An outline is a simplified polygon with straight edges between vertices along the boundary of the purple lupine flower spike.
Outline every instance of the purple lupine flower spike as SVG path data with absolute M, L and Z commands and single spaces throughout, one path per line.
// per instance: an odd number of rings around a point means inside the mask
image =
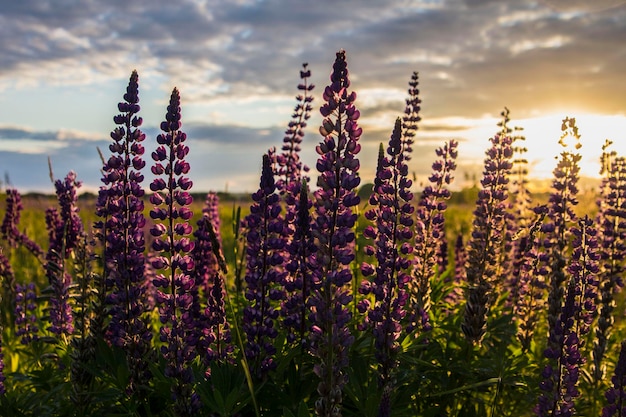
M 46 258 L 46 274 L 53 291 L 50 303 L 50 331 L 57 335 L 71 335 L 74 329 L 72 309 L 69 301 L 70 297 L 69 290 L 72 278 L 65 268 L 65 261 L 77 244 L 79 237 L 83 232 L 82 221 L 78 215 L 77 198 L 77 189 L 81 186 L 81 182 L 77 181 L 75 172 L 71 171 L 63 181 L 56 180 L 55 185 L 59 208 L 58 212 L 50 211 L 50 220 L 49 225 L 55 229 L 49 231 L 50 243 Z
M 35 314 L 36 304 L 35 283 L 30 283 L 27 285 L 17 284 L 16 288 L 15 307 L 15 315 L 16 335 L 20 337 L 20 342 L 25 345 L 29 344 L 32 341 L 38 340 L 38 332 L 39 330 L 36 324 L 37 318 Z
M 581 366 L 585 360 L 580 351 L 590 327 L 595 310 L 598 266 L 599 255 L 597 241 L 595 237 L 596 231 L 590 219 L 586 217 L 580 221 L 579 226 L 572 229 L 573 239 L 573 248 L 572 261 L 567 269 L 570 275 L 565 301 L 561 308 L 560 316 L 553 327 L 550 327 L 549 342 L 544 355 L 549 361 L 542 374 L 543 380 L 540 385 L 542 393 L 534 410 L 538 416 L 569 417 L 575 413 L 575 398 L 579 396 L 577 385 Z
M 626 341 L 622 341 L 618 360 L 615 369 L 614 376 L 611 378 L 612 386 L 606 391 L 605 396 L 607 404 L 602 410 L 602 417 L 622 417 L 626 416 Z
M 555 327 L 559 317 L 565 291 L 567 277 L 565 269 L 571 229 L 577 218 L 573 208 L 577 204 L 579 164 L 582 156 L 578 153 L 580 136 L 574 119 L 567 118 L 563 120 L 562 129 L 563 133 L 559 142 L 566 150 L 562 152 L 554 172 L 553 190 L 549 198 L 547 220 L 542 227 L 545 237 L 542 243 L 542 252 L 547 253 L 546 265 L 549 269 L 548 322 L 550 328 Z M 573 150 L 565 140 L 571 137 L 574 141 Z
M 152 154 L 154 164 L 151 169 L 156 178 L 149 184 L 153 193 L 149 199 L 154 206 L 149 215 L 156 223 L 149 231 L 154 238 L 152 249 L 161 255 L 154 258 L 151 266 L 160 271 L 152 283 L 158 288 L 157 295 L 161 325 L 160 331 L 161 351 L 167 363 L 165 375 L 175 380 L 172 389 L 174 404 L 174 410 L 177 415 L 192 415 L 199 410 L 199 398 L 193 390 L 193 375 L 191 363 L 197 354 L 197 334 L 194 329 L 196 323 L 193 314 L 193 293 L 195 289 L 195 281 L 192 275 L 194 264 L 190 254 L 195 244 L 187 237 L 192 231 L 188 221 L 194 215 L 188 206 L 193 202 L 189 191 L 193 183 L 187 176 L 191 166 L 184 159 L 190 151 L 185 142 L 188 136 L 180 130 L 181 124 L 180 94 L 174 87 L 167 109 L 166 120 L 161 123 L 162 133 L 157 136 L 158 147 Z
M 206 376 L 210 375 L 209 361 L 225 359 L 232 349 L 230 337 L 230 329 L 226 319 L 224 301 L 225 296 L 223 280 L 221 274 L 218 256 L 221 257 L 221 238 L 219 232 L 220 222 L 218 208 L 219 200 L 216 193 L 208 193 L 203 210 L 203 216 L 197 223 L 197 227 L 194 232 L 195 242 L 192 252 L 195 268 L 194 274 L 196 286 L 192 294 L 194 298 L 193 310 L 198 341 L 198 351 L 206 369 Z M 206 299 L 206 307 L 202 310 L 200 299 Z M 200 298 L 200 289 L 204 293 Z
M 278 335 L 277 320 L 279 313 L 278 306 L 284 295 L 282 285 L 285 273 L 282 268 L 285 245 L 285 230 L 284 221 L 281 215 L 280 197 L 276 188 L 270 155 L 264 154 L 262 162 L 262 170 L 259 190 L 251 196 L 254 202 L 246 219 L 248 228 L 247 239 L 245 280 L 247 287 L 245 296 L 249 303 L 243 310 L 243 329 L 247 336 L 245 347 L 245 354 L 252 364 L 252 372 L 259 379 L 276 366 L 274 355 L 276 351 L 273 341 Z
M 295 184 L 295 188 L 291 191 L 295 193 L 299 192 L 299 186 L 302 175 L 302 171 L 308 172 L 309 168 L 301 162 L 299 155 L 304 134 L 312 107 L 313 98 L 311 92 L 314 88 L 314 84 L 309 84 L 308 80 L 311 76 L 311 72 L 308 68 L 308 64 L 304 63 L 300 72 L 300 77 L 302 81 L 297 88 L 301 92 L 296 98 L 297 102 L 283 140 L 282 153 L 277 156 L 276 174 L 279 176 L 276 185 L 278 190 L 283 191 L 287 189 L 290 184 Z
M 325 103 L 320 110 L 323 120 L 320 132 L 324 138 L 316 149 L 320 156 L 317 162 L 319 189 L 315 192 L 313 230 L 313 235 L 318 247 L 317 255 L 314 260 L 312 277 L 313 287 L 309 302 L 311 313 L 310 318 L 312 326 L 310 336 L 311 352 L 318 361 L 313 370 L 321 380 L 318 386 L 319 398 L 314 402 L 317 416 L 341 416 L 342 390 L 347 378 L 345 371 L 348 364 L 348 350 L 354 339 L 347 326 L 352 316 L 348 306 L 352 299 L 349 288 L 352 278 L 351 263 L 355 258 L 354 247 L 355 235 L 353 230 L 357 216 L 352 210 L 360 201 L 354 190 L 361 183 L 358 175 L 359 161 L 356 156 L 360 150 L 359 141 L 362 131 L 357 122 L 360 114 L 354 105 L 357 93 L 348 91 L 350 84 L 348 74 L 345 51 L 338 51 L 329 84 L 325 89 L 323 95 Z
M 306 180 L 302 180 L 299 194 L 294 203 L 296 214 L 294 221 L 294 228 L 292 237 L 286 246 L 288 257 L 285 263 L 285 268 L 288 273 L 284 281 L 286 297 L 281 309 L 281 313 L 284 318 L 283 323 L 288 332 L 287 337 L 288 341 L 306 344 L 306 337 L 309 328 L 308 311 L 307 304 L 311 289 L 310 258 L 316 249 L 311 233 L 310 208 L 311 204 L 308 198 L 309 189 Z
M 602 362 L 610 342 L 611 331 L 614 323 L 615 296 L 617 291 L 623 286 L 623 274 L 626 269 L 622 255 L 626 249 L 626 210 L 624 206 L 626 199 L 626 159 L 622 157 L 616 157 L 614 152 L 605 151 L 610 144 L 609 142 L 603 147 L 603 172 L 605 176 L 601 190 L 601 198 L 598 204 L 600 208 L 596 221 L 599 225 L 602 262 L 602 271 L 599 275 L 600 281 L 600 288 L 599 315 L 595 331 L 595 337 L 592 355 L 593 356 L 592 373 L 596 383 L 602 381 L 604 377 L 604 369 Z
M 411 294 L 410 299 L 411 311 L 408 330 L 412 331 L 417 328 L 427 330 L 431 329 L 429 314 L 431 304 L 430 297 L 430 280 L 438 273 L 437 256 L 439 242 L 445 239 L 444 214 L 447 207 L 446 201 L 451 197 L 449 186 L 452 182 L 456 164 L 458 142 L 453 140 L 436 150 L 436 155 L 440 158 L 431 165 L 433 170 L 429 180 L 430 184 L 423 190 L 416 212 L 415 238 L 414 251 L 413 280 L 409 286 Z
M 518 268 L 519 272 L 519 277 L 517 281 L 516 298 L 514 309 L 518 330 L 517 335 L 524 351 L 529 351 L 536 324 L 537 316 L 545 304 L 544 293 L 546 286 L 546 277 L 548 271 L 545 265 L 546 254 L 542 253 L 540 245 L 543 240 L 541 228 L 547 213 L 548 209 L 545 205 L 534 208 L 536 219 L 528 229 L 528 234 L 519 238 L 518 251 L 522 254 Z
M 468 261 L 466 265 L 466 275 L 468 287 L 464 317 L 461 327 L 468 341 L 477 344 L 481 342 L 486 330 L 487 315 L 491 302 L 494 298 L 493 289 L 497 270 L 496 263 L 501 243 L 506 208 L 507 190 L 510 172 L 512 165 L 510 161 L 512 156 L 511 137 L 496 135 L 491 140 L 492 147 L 487 150 L 484 165 L 483 177 L 481 181 L 482 188 L 479 193 L 474 214 L 472 232 L 468 247 Z
M 104 277 L 105 303 L 108 307 L 111 319 L 105 334 L 106 338 L 114 345 L 124 348 L 131 372 L 129 387 L 131 391 L 148 380 L 150 376 L 147 364 L 152 334 L 144 317 L 146 301 L 144 281 L 146 260 L 144 255 L 145 247 L 144 228 L 146 221 L 143 213 L 144 207 L 143 197 L 145 193 L 141 185 L 145 176 L 140 172 L 145 167 L 143 142 L 146 136 L 140 129 L 143 119 L 137 115 L 140 109 L 137 71 L 132 71 L 123 101 L 117 104 L 120 114 L 114 117 L 114 122 L 118 125 L 110 134 L 113 141 L 108 147 L 112 154 L 103 166 L 102 186 L 99 192 L 96 211 L 101 220 L 95 223 L 99 238 L 103 241 L 105 270 Z
M 397 119 L 390 139 L 386 158 L 380 151 L 374 189 L 370 199 L 370 204 L 373 208 L 365 213 L 366 218 L 375 223 L 365 228 L 363 236 L 374 241 L 374 247 L 368 247 L 365 253 L 375 253 L 377 263 L 373 265 L 365 263 L 360 267 L 364 276 L 373 275 L 373 281 L 364 281 L 360 293 L 374 295 L 374 303 L 367 311 L 366 325 L 372 325 L 375 338 L 376 358 L 378 362 L 379 380 L 383 395 L 379 408 L 381 415 L 389 414 L 390 408 L 389 398 L 383 398 L 393 389 L 392 374 L 397 365 L 398 340 L 402 329 L 401 322 L 406 315 L 407 285 L 410 279 L 408 272 L 411 265 L 409 258 L 413 248 L 408 241 L 414 236 L 411 227 L 413 225 L 411 200 L 413 196 L 409 189 L 412 183 L 407 177 L 408 171 L 402 139 L 401 119 Z M 363 310 L 366 304 L 359 302 L 359 310 Z
M 16 189 L 6 189 L 6 210 L 4 219 L 0 228 L 0 232 L 3 237 L 11 247 L 23 246 L 28 250 L 42 263 L 44 262 L 44 252 L 38 244 L 32 240 L 24 233 L 20 232 L 18 228 L 23 207 L 20 192 Z

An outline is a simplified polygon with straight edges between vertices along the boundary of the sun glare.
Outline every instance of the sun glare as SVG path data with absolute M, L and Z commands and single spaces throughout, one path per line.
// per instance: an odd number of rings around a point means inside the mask
M 619 154 L 626 154 L 626 140 L 623 136 L 626 131 L 626 116 L 620 115 L 602 115 L 587 113 L 555 113 L 545 116 L 523 119 L 512 125 L 519 125 L 525 129 L 521 132 L 526 138 L 526 145 L 528 149 L 527 157 L 530 167 L 531 176 L 539 178 L 547 178 L 551 177 L 558 155 L 565 150 L 574 151 L 571 147 L 572 141 L 566 138 L 564 142 L 570 146 L 567 150 L 558 142 L 562 134 L 561 128 L 564 117 L 574 118 L 579 131 L 581 147 L 578 151 L 582 155 L 581 166 L 581 176 L 598 177 L 600 169 L 600 158 L 602 151 L 602 146 L 608 138 L 613 142 L 612 149 Z

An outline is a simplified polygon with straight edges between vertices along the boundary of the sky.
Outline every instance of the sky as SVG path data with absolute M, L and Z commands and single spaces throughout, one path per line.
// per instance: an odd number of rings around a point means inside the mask
M 582 135 L 583 175 L 598 175 L 601 146 L 608 137 L 618 152 L 626 155 L 626 0 L 280 0 L 20 0 L 0 0 L 0 177 L 22 191 L 53 192 L 47 163 L 50 158 L 55 178 L 62 178 L 71 170 L 76 171 L 84 190 L 95 191 L 100 185 L 99 147 L 106 154 L 115 115 L 133 69 L 139 72 L 140 100 L 148 163 L 172 88 L 180 89 L 183 129 L 187 134 L 194 191 L 253 192 L 258 186 L 262 154 L 271 146 L 280 146 L 294 106 L 301 64 L 307 62 L 312 73 L 314 109 L 302 146 L 304 163 L 315 168 L 322 89 L 328 84 L 336 50 L 346 50 L 352 88 L 357 92 L 356 106 L 361 112 L 361 174 L 364 184 L 373 180 L 378 143 L 388 141 L 395 119 L 402 115 L 410 76 L 418 70 L 422 115 L 410 168 L 421 182 L 427 177 L 437 148 L 451 138 L 459 141 L 458 187 L 467 178 L 480 173 L 484 154 L 504 106 L 510 108 L 511 125 L 524 127 L 531 176 L 549 178 L 559 151 L 560 120 L 575 116 Z

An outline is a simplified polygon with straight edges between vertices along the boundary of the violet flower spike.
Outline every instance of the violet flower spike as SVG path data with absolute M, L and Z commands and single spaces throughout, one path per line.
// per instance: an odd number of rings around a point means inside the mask
M 550 328 L 549 343 L 543 355 L 549 360 L 542 374 L 544 378 L 540 386 L 543 393 L 539 398 L 535 411 L 538 416 L 572 416 L 575 412 L 575 399 L 580 394 L 577 387 L 580 368 L 585 360 L 580 351 L 590 327 L 595 310 L 598 264 L 599 255 L 597 241 L 595 237 L 596 231 L 590 219 L 586 217 L 580 221 L 579 226 L 571 229 L 574 236 L 572 260 L 568 268 L 570 276 L 565 302 L 561 309 L 561 315 L 555 326 Z
M 152 154 L 153 161 L 152 172 L 156 177 L 150 185 L 152 193 L 150 200 L 154 206 L 149 214 L 156 224 L 149 230 L 154 239 L 151 249 L 163 255 L 154 257 L 152 265 L 155 269 L 160 270 L 153 282 L 158 289 L 157 296 L 161 326 L 160 330 L 161 352 L 167 363 L 165 371 L 165 375 L 174 379 L 172 390 L 175 413 L 180 416 L 194 415 L 200 408 L 199 398 L 193 388 L 193 375 L 191 364 L 197 354 L 197 334 L 194 329 L 195 323 L 193 312 L 193 291 L 195 291 L 195 281 L 192 275 L 194 264 L 190 253 L 195 245 L 187 236 L 192 233 L 188 220 L 194 215 L 188 206 L 193 202 L 189 191 L 193 182 L 186 176 L 191 168 L 184 158 L 189 154 L 189 148 L 185 143 L 187 136 L 181 129 L 180 95 L 175 87 L 171 95 L 165 119 L 160 125 L 162 133 L 157 136 L 158 147 Z
M 246 269 L 245 280 L 247 286 L 245 296 L 249 303 L 243 310 L 243 329 L 247 337 L 247 342 L 244 347 L 247 358 L 252 365 L 251 373 L 259 379 L 275 368 L 274 355 L 277 351 L 273 340 L 278 336 L 277 321 L 279 315 L 278 304 L 284 297 L 282 286 L 285 274 L 283 267 L 283 252 L 285 248 L 285 225 L 281 214 L 280 197 L 277 191 L 269 153 L 265 154 L 262 161 L 262 170 L 259 190 L 251 196 L 254 202 L 246 219 L 247 227 Z
M 285 299 L 281 307 L 281 313 L 284 318 L 283 324 L 287 330 L 287 341 L 296 342 L 306 346 L 309 325 L 307 304 L 312 286 L 310 264 L 312 255 L 316 252 L 316 247 L 312 237 L 311 228 L 310 210 L 311 204 L 308 197 L 309 191 L 307 181 L 303 179 L 299 194 L 294 202 L 295 213 L 293 235 L 286 245 L 287 258 L 285 262 L 285 268 L 288 273 L 285 277 L 284 284 L 286 294 Z
M 303 63 L 300 73 L 300 77 L 302 81 L 297 88 L 301 93 L 296 96 L 297 103 L 294 110 L 283 140 L 282 153 L 277 156 L 276 173 L 278 177 L 276 186 L 281 192 L 286 190 L 291 184 L 295 184 L 295 188 L 290 191 L 297 194 L 302 176 L 302 171 L 308 172 L 309 168 L 303 164 L 300 158 L 301 144 L 304 137 L 304 130 L 310 117 L 310 113 L 312 110 L 313 95 L 310 95 L 315 86 L 308 81 L 311 76 L 311 72 L 307 63 Z
M 225 359 L 232 350 L 229 325 L 226 320 L 225 305 L 224 306 L 225 290 L 217 254 L 221 255 L 221 240 L 215 226 L 219 227 L 218 198 L 215 193 L 209 193 L 204 206 L 202 219 L 198 220 L 196 229 L 193 234 L 195 238 L 194 247 L 191 253 L 195 267 L 194 273 L 195 287 L 191 294 L 194 299 L 192 311 L 196 322 L 194 329 L 198 340 L 197 346 L 200 357 L 206 369 L 206 377 L 210 376 L 210 361 Z M 206 300 L 206 306 L 202 308 L 201 300 Z M 199 294 L 201 289 L 204 294 Z
M 474 214 L 471 237 L 468 246 L 468 261 L 466 265 L 466 274 L 468 286 L 464 316 L 461 328 L 467 340 L 475 344 L 480 344 L 486 331 L 487 321 L 487 315 L 491 303 L 495 296 L 493 290 L 497 269 L 496 265 L 502 237 L 501 231 L 504 226 L 504 218 L 506 210 L 507 188 L 512 165 L 510 161 L 513 153 L 511 146 L 511 137 L 496 135 L 491 140 L 492 147 L 487 150 L 484 165 L 483 176 Z
M 580 137 L 574 119 L 565 118 L 562 127 L 563 134 L 559 142 L 564 148 L 568 149 L 567 139 L 574 139 L 573 149 L 563 151 L 554 171 L 553 190 L 549 198 L 547 220 L 542 227 L 545 237 L 542 243 L 542 251 L 550 255 L 546 260 L 546 265 L 549 269 L 548 296 L 548 322 L 549 328 L 554 328 L 559 317 L 565 291 L 567 277 L 565 269 L 571 228 L 577 221 L 577 217 L 573 209 L 577 204 L 579 165 L 582 156 L 577 152 L 580 147 Z
M 129 387 L 131 391 L 140 385 L 145 384 L 150 377 L 147 356 L 150 350 L 150 341 L 153 335 L 144 317 L 146 301 L 144 280 L 145 274 L 145 241 L 143 229 L 146 223 L 144 215 L 144 191 L 141 186 L 144 177 L 141 171 L 145 164 L 143 157 L 145 134 L 139 129 L 142 124 L 142 118 L 137 115 L 140 109 L 137 71 L 132 71 L 123 101 L 117 104 L 120 114 L 113 118 L 117 126 L 111 133 L 112 142 L 109 146 L 111 155 L 102 168 L 104 185 L 100 188 L 96 211 L 101 220 L 95 223 L 95 227 L 104 247 L 104 289 L 106 293 L 105 302 L 109 309 L 111 318 L 105 336 L 112 344 L 124 348 L 131 372 Z
M 429 179 L 429 184 L 424 189 L 421 195 L 416 212 L 414 253 L 413 278 L 409 285 L 410 293 L 410 312 L 408 329 L 409 333 L 418 327 L 426 331 L 431 330 L 429 311 L 431 306 L 430 293 L 430 281 L 438 272 L 437 255 L 439 242 L 445 238 L 444 215 L 451 194 L 448 188 L 454 179 L 453 175 L 456 168 L 456 159 L 458 155 L 458 142 L 452 140 L 436 150 L 436 155 L 440 158 L 432 164 L 432 173 Z
M 83 232 L 82 221 L 78 215 L 77 198 L 77 189 L 81 186 L 81 182 L 77 181 L 75 172 L 71 171 L 63 181 L 59 180 L 54 181 L 59 205 L 59 210 L 56 215 L 51 215 L 51 221 L 50 226 L 55 228 L 50 231 L 50 243 L 46 258 L 46 274 L 53 291 L 50 301 L 50 331 L 59 336 L 72 334 L 74 330 L 72 309 L 69 301 L 70 297 L 69 290 L 73 278 L 66 270 L 65 261 L 77 244 L 79 237 Z
M 605 176 L 601 190 L 601 196 L 598 204 L 600 209 L 596 221 L 601 232 L 599 240 L 601 247 L 601 271 L 599 275 L 600 285 L 599 315 L 595 329 L 595 337 L 592 355 L 593 359 L 592 372 L 596 384 L 604 379 L 604 369 L 602 361 L 609 346 L 614 320 L 615 299 L 616 293 L 623 285 L 622 275 L 626 269 L 621 255 L 626 251 L 626 211 L 624 207 L 626 200 L 626 159 L 622 157 L 610 157 L 611 153 L 605 152 Z
M 21 214 L 23 207 L 20 192 L 16 189 L 6 189 L 6 210 L 4 219 L 0 228 L 0 232 L 4 238 L 11 247 L 23 246 L 36 257 L 39 262 L 44 263 L 44 253 L 41 247 L 24 233 L 19 230 L 19 225 Z
M 35 283 L 29 283 L 28 285 L 16 284 L 15 309 L 15 320 L 16 330 L 15 334 L 20 337 L 20 343 L 26 345 L 33 341 L 38 341 L 38 327 L 36 323 L 37 319 L 35 313 L 36 307 Z
M 316 149 L 319 155 L 316 166 L 319 173 L 314 203 L 313 236 L 319 249 L 312 266 L 312 292 L 309 299 L 311 327 L 310 339 L 312 355 L 318 360 L 313 370 L 321 380 L 318 386 L 319 397 L 314 404 L 317 416 L 341 416 L 342 390 L 347 381 L 348 351 L 354 339 L 347 326 L 352 316 L 348 306 L 354 296 L 348 291 L 352 280 L 351 262 L 355 259 L 354 247 L 355 235 L 353 230 L 357 217 L 353 209 L 360 201 L 354 190 L 360 183 L 358 172 L 360 164 L 356 156 L 360 150 L 359 140 L 363 130 L 357 124 L 360 113 L 354 105 L 357 93 L 348 91 L 350 85 L 346 61 L 345 51 L 338 51 L 329 84 L 324 90 L 323 97 L 325 101 L 320 110 L 323 120 L 320 130 L 323 139 Z
M 413 236 L 412 226 L 414 222 L 412 218 L 413 208 L 411 201 L 413 196 L 410 190 L 413 181 L 407 178 L 408 170 L 405 160 L 405 149 L 402 142 L 401 121 L 398 117 L 389 141 L 386 158 L 380 151 L 374 189 L 370 199 L 371 209 L 366 212 L 366 218 L 375 223 L 365 228 L 363 236 L 374 241 L 374 247 L 366 247 L 366 253 L 375 253 L 377 263 L 373 265 L 364 263 L 361 269 L 364 276 L 374 275 L 372 282 L 364 281 L 360 293 L 374 295 L 374 303 L 367 311 L 366 323 L 372 326 L 375 337 L 375 356 L 378 362 L 379 383 L 384 394 L 379 407 L 379 413 L 384 416 L 390 413 L 390 404 L 388 396 L 393 388 L 392 374 L 397 365 L 398 340 L 402 329 L 401 322 L 406 315 L 407 287 L 410 277 L 407 272 L 411 265 L 409 258 L 413 248 L 408 242 Z M 363 312 L 365 303 L 359 303 L 359 310 Z

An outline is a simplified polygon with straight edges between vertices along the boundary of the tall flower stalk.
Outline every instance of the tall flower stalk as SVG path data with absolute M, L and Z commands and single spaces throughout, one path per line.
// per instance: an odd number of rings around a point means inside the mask
M 252 362 L 253 372 L 257 378 L 261 378 L 276 366 L 273 356 L 276 351 L 273 340 L 279 335 L 276 323 L 279 313 L 277 305 L 284 297 L 282 285 L 285 273 L 281 267 L 283 263 L 283 251 L 285 247 L 285 227 L 281 212 L 280 197 L 277 192 L 270 157 L 265 153 L 262 163 L 262 170 L 259 190 L 251 196 L 254 202 L 246 219 L 247 228 L 246 269 L 245 280 L 247 287 L 245 296 L 249 303 L 243 310 L 243 329 L 247 336 L 245 351 L 248 360 Z
M 39 262 L 44 263 L 44 253 L 41 247 L 24 233 L 19 230 L 19 224 L 23 207 L 20 192 L 16 189 L 6 189 L 6 210 L 4 219 L 0 228 L 0 232 L 4 238 L 11 247 L 16 247 L 20 245 L 24 246 L 30 253 L 32 253 Z
M 491 140 L 492 146 L 486 153 L 483 176 L 474 214 L 471 238 L 468 245 L 468 260 L 466 266 L 466 277 L 468 286 L 464 316 L 461 328 L 468 341 L 477 344 L 481 342 L 486 331 L 487 317 L 490 305 L 495 296 L 493 292 L 495 284 L 494 279 L 497 275 L 497 261 L 499 252 L 501 248 L 502 233 L 506 211 L 506 203 L 510 171 L 512 166 L 511 160 L 513 153 L 511 145 L 512 141 L 509 136 L 495 135 Z
M 412 216 L 414 209 L 411 204 L 413 196 L 410 190 L 412 183 L 407 177 L 408 171 L 405 155 L 407 151 L 402 140 L 401 120 L 397 119 L 387 148 L 386 157 L 379 153 L 379 158 L 374 190 L 369 201 L 372 207 L 364 216 L 375 224 L 367 226 L 363 233 L 364 237 L 373 240 L 374 246 L 367 247 L 366 252 L 376 256 L 376 264 L 364 263 L 361 268 L 364 276 L 373 276 L 372 282 L 365 280 L 360 292 L 374 295 L 374 303 L 367 311 L 366 323 L 372 326 L 375 337 L 375 356 L 378 362 L 379 381 L 384 396 L 389 395 L 393 387 L 391 375 L 397 364 L 398 341 L 402 329 L 401 322 L 406 314 L 407 290 L 406 286 L 410 279 L 409 271 L 411 264 L 409 257 L 413 249 L 409 241 L 413 236 L 412 226 L 414 222 Z M 380 415 L 389 415 L 390 402 L 388 398 L 382 400 L 380 406 Z
M 129 387 L 132 391 L 149 379 L 147 356 L 149 351 L 152 334 L 144 317 L 146 301 L 144 281 L 145 273 L 145 248 L 144 227 L 146 223 L 144 215 L 144 191 L 141 186 L 144 176 L 140 171 L 145 167 L 143 142 L 146 135 L 140 130 L 143 120 L 138 114 L 140 109 L 137 71 L 132 71 L 123 101 L 117 104 L 120 114 L 114 117 L 114 122 L 118 125 L 111 133 L 112 142 L 109 146 L 111 155 L 104 165 L 102 181 L 104 185 L 100 188 L 96 214 L 101 218 L 95 225 L 104 248 L 104 289 L 106 293 L 105 301 L 110 315 L 110 320 L 105 336 L 111 343 L 124 349 L 131 372 Z
M 309 302 L 311 310 L 311 353 L 318 359 L 314 371 L 321 381 L 318 386 L 319 399 L 314 403 L 317 416 L 341 416 L 342 390 L 347 381 L 345 370 L 348 364 L 348 350 L 354 339 L 347 326 L 352 316 L 348 306 L 352 299 L 349 289 L 352 278 L 351 263 L 355 258 L 354 247 L 355 235 L 353 230 L 357 217 L 353 209 L 360 201 L 354 190 L 361 183 L 358 175 L 359 161 L 356 156 L 360 150 L 359 140 L 363 130 L 356 124 L 361 113 L 355 108 L 356 93 L 349 91 L 350 84 L 345 51 L 337 52 L 330 83 L 325 89 L 323 95 L 325 102 L 319 111 L 324 118 L 320 129 L 323 139 L 316 149 L 319 156 L 317 163 L 319 189 L 315 192 L 313 234 L 318 250 L 313 267 L 313 287 Z
M 437 260 L 438 246 L 441 239 L 445 239 L 444 214 L 447 207 L 446 203 L 451 194 L 448 188 L 452 182 L 456 164 L 458 142 L 452 140 L 436 150 L 436 154 L 439 159 L 433 163 L 429 183 L 423 191 L 419 201 L 416 213 L 413 276 L 410 286 L 410 317 L 408 330 L 413 332 L 417 327 L 428 331 L 431 327 L 429 316 L 429 311 L 431 306 L 430 293 L 430 281 L 437 273 L 439 268 Z
M 606 164 L 602 172 L 605 176 L 600 198 L 598 215 L 596 221 L 599 225 L 602 262 L 601 261 L 599 314 L 595 334 L 595 338 L 592 354 L 593 358 L 592 373 L 596 384 L 602 381 L 604 377 L 604 368 L 602 364 L 609 342 L 614 321 L 613 312 L 616 306 L 615 297 L 617 290 L 623 286 L 623 275 L 625 268 L 622 255 L 626 249 L 626 196 L 626 159 L 622 157 L 607 157 L 611 154 L 605 150 Z
M 153 282 L 158 289 L 157 297 L 161 326 L 160 331 L 161 351 L 167 363 L 165 372 L 166 376 L 173 378 L 175 382 L 172 387 L 175 413 L 180 416 L 190 416 L 195 414 L 200 407 L 199 398 L 193 390 L 193 373 L 190 364 L 197 354 L 196 348 L 197 340 L 194 330 L 195 323 L 192 310 L 195 281 L 192 275 L 194 264 L 190 254 L 194 246 L 188 235 L 192 232 L 188 221 L 194 213 L 188 207 L 193 200 L 189 192 L 193 182 L 187 177 L 190 167 L 185 158 L 189 152 L 189 147 L 185 143 L 187 136 L 180 129 L 182 125 L 181 120 L 180 95 L 176 87 L 172 92 L 164 121 L 160 125 L 162 133 L 157 136 L 158 148 L 151 154 L 154 161 L 152 172 L 156 177 L 149 187 L 153 191 L 150 200 L 154 207 L 150 212 L 150 217 L 156 221 L 150 232 L 155 238 L 152 245 L 153 250 L 162 254 L 153 260 L 152 265 L 155 269 L 160 270 Z
M 581 350 L 595 313 L 598 281 L 596 277 L 599 257 L 596 231 L 591 220 L 587 217 L 581 220 L 578 227 L 572 228 L 573 242 L 572 260 L 567 270 L 570 275 L 564 304 L 561 309 L 559 319 L 550 330 L 549 338 L 550 342 L 544 353 L 549 362 L 544 368 L 542 375 L 543 380 L 540 386 L 542 392 L 534 412 L 540 417 L 549 416 L 553 417 L 570 416 L 575 413 L 575 398 L 579 396 L 577 385 L 581 366 L 585 360 Z
M 553 191 L 549 197 L 547 219 L 542 228 L 545 235 L 542 245 L 542 251 L 550 255 L 546 259 L 549 268 L 548 297 L 548 323 L 550 329 L 554 329 L 559 319 L 566 288 L 567 275 L 565 270 L 567 263 L 567 249 L 569 245 L 571 227 L 576 223 L 577 217 L 573 209 L 577 203 L 579 164 L 581 156 L 578 150 L 581 146 L 579 142 L 580 136 L 574 119 L 566 118 L 561 125 L 562 134 L 559 143 L 564 148 L 554 172 Z M 567 140 L 573 140 L 573 144 L 569 144 Z M 552 343 L 549 338 L 548 344 Z M 551 346 L 556 350 L 556 346 Z
M 316 249 L 312 236 L 311 226 L 309 192 L 307 180 L 303 179 L 300 188 L 300 192 L 294 203 L 296 214 L 293 233 L 286 246 L 288 258 L 285 263 L 285 268 L 288 273 L 285 277 L 284 284 L 286 292 L 286 298 L 280 310 L 284 317 L 284 324 L 288 332 L 287 336 L 288 342 L 298 342 L 305 346 L 309 328 L 308 311 L 307 305 L 312 286 L 311 277 L 311 256 L 315 253 Z
M 81 186 L 81 182 L 77 181 L 76 175 L 72 170 L 63 181 L 59 180 L 54 181 L 60 210 L 53 217 L 53 221 L 50 225 L 50 243 L 46 258 L 45 268 L 48 281 L 52 289 L 52 294 L 50 300 L 50 331 L 58 336 L 67 336 L 72 334 L 74 330 L 72 308 L 70 302 L 70 287 L 73 279 L 67 270 L 66 260 L 77 244 L 79 239 L 83 232 L 82 221 L 78 215 L 77 198 L 77 189 Z
M 282 153 L 277 155 L 276 173 L 278 177 L 276 186 L 280 191 L 288 189 L 290 184 L 296 185 L 293 193 L 298 194 L 302 171 L 308 172 L 309 168 L 303 164 L 300 158 L 301 144 L 304 137 L 304 129 L 306 128 L 312 109 L 313 96 L 311 95 L 314 85 L 309 83 L 311 73 L 307 63 L 303 63 L 300 73 L 301 82 L 297 88 L 301 93 L 296 96 L 297 103 L 294 110 L 283 140 Z

